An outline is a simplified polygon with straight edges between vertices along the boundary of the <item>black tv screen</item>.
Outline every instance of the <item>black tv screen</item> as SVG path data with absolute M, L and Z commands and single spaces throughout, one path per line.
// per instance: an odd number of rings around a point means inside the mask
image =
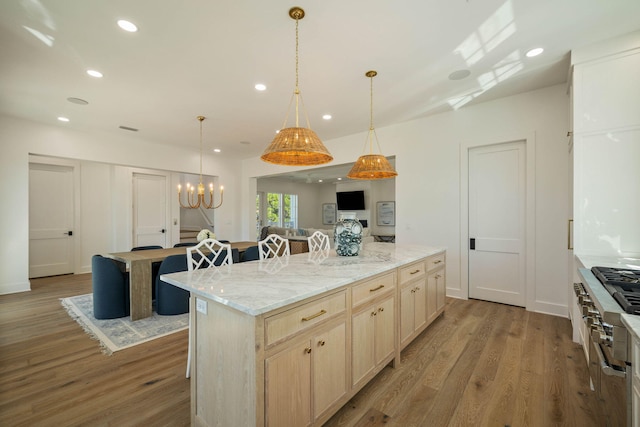
M 360 190 L 361 191 L 338 192 L 336 193 L 337 199 L 337 210 L 365 210 L 364 191 Z

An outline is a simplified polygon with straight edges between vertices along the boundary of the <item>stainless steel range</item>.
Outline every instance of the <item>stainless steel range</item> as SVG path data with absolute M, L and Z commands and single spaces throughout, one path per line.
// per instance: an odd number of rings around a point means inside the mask
M 602 409 L 607 415 L 609 426 L 631 426 L 631 339 L 621 319 L 621 313 L 640 314 L 640 270 L 635 270 L 607 267 L 594 267 L 590 270 L 586 269 L 578 270 L 584 282 L 574 284 L 574 289 L 578 299 L 587 331 L 588 349 L 589 369 L 593 388 L 602 402 Z

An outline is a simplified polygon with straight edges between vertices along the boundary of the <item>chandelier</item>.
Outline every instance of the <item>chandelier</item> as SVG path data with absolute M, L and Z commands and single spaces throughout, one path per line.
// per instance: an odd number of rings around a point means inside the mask
M 380 145 L 373 124 L 373 79 L 378 73 L 372 70 L 365 73 L 365 76 L 370 78 L 370 125 L 368 135 L 365 144 L 365 149 L 368 141 L 369 147 L 369 154 L 365 154 L 359 157 L 350 171 L 347 175 L 348 179 L 371 180 L 391 178 L 398 175 L 387 159 L 381 153 Z M 373 154 L 373 142 L 374 136 L 380 154 Z
M 283 125 L 271 143 L 265 150 L 261 157 L 263 161 L 274 164 L 294 166 L 304 166 L 325 164 L 334 159 L 314 131 L 310 127 L 309 121 L 299 88 L 298 65 L 298 23 L 305 15 L 304 10 L 298 7 L 294 7 L 289 10 L 289 16 L 296 21 L 296 58 L 295 87 Z M 291 107 L 295 98 L 295 127 L 285 128 Z M 307 128 L 299 127 L 299 110 L 301 102 L 307 122 Z
M 184 208 L 195 209 L 201 207 L 208 209 L 217 209 L 223 204 L 223 186 L 220 186 L 220 203 L 214 207 L 213 186 L 212 182 L 209 185 L 209 202 L 205 203 L 205 188 L 202 182 L 202 160 L 203 150 L 202 127 L 202 123 L 206 118 L 203 116 L 197 116 L 197 119 L 200 123 L 200 179 L 197 188 L 197 195 L 196 192 L 196 188 L 188 183 L 186 185 L 187 201 L 186 205 L 182 203 L 181 191 L 181 187 L 180 183 L 177 188 L 178 194 L 178 199 L 180 206 Z

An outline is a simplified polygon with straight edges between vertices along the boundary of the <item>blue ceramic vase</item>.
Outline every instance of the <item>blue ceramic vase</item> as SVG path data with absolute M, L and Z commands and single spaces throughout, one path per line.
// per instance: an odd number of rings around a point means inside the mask
M 337 221 L 335 228 L 335 247 L 337 255 L 342 256 L 357 256 L 359 252 L 362 239 L 363 227 L 356 217 L 356 213 L 350 213 L 346 212 L 341 214 L 339 221 Z

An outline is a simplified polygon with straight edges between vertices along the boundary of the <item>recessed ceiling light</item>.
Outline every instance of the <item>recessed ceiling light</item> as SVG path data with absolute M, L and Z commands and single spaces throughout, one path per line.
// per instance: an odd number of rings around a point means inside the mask
M 462 70 L 457 70 L 449 74 L 448 78 L 451 80 L 460 80 L 464 79 L 470 75 L 471 74 L 470 70 L 464 69 L 460 69 Z
M 58 119 L 58 120 L 62 122 L 69 122 L 70 120 L 70 119 L 66 117 L 61 116 L 56 118 Z
M 213 152 L 220 153 L 221 151 L 221 149 L 217 148 L 216 148 L 212 150 L 215 151 Z
M 329 120 L 333 117 L 329 114 L 326 114 L 321 117 L 325 120 Z
M 136 32 L 138 31 L 138 27 L 136 25 L 129 21 L 125 20 L 118 20 L 117 23 L 119 27 L 126 31 L 131 32 Z
M 280 129 L 279 129 L 274 132 L 277 134 L 280 132 Z
M 267 90 L 266 89 L 266 85 L 259 83 L 254 86 L 256 90 L 261 91 Z
M 527 57 L 534 57 L 540 55 L 545 50 L 542 48 L 536 48 L 529 50 L 526 54 Z
M 319 179 L 318 182 L 321 183 L 324 181 L 321 179 Z
M 68 103 L 69 102 L 80 105 L 88 105 L 88 101 L 87 101 L 83 99 L 72 97 L 67 98 Z
M 343 179 L 340 177 L 338 177 L 337 180 L 340 181 Z
M 96 70 L 89 69 L 88 71 L 87 69 L 87 74 L 93 77 L 100 78 L 104 77 L 102 76 L 104 75 L 100 72 Z

